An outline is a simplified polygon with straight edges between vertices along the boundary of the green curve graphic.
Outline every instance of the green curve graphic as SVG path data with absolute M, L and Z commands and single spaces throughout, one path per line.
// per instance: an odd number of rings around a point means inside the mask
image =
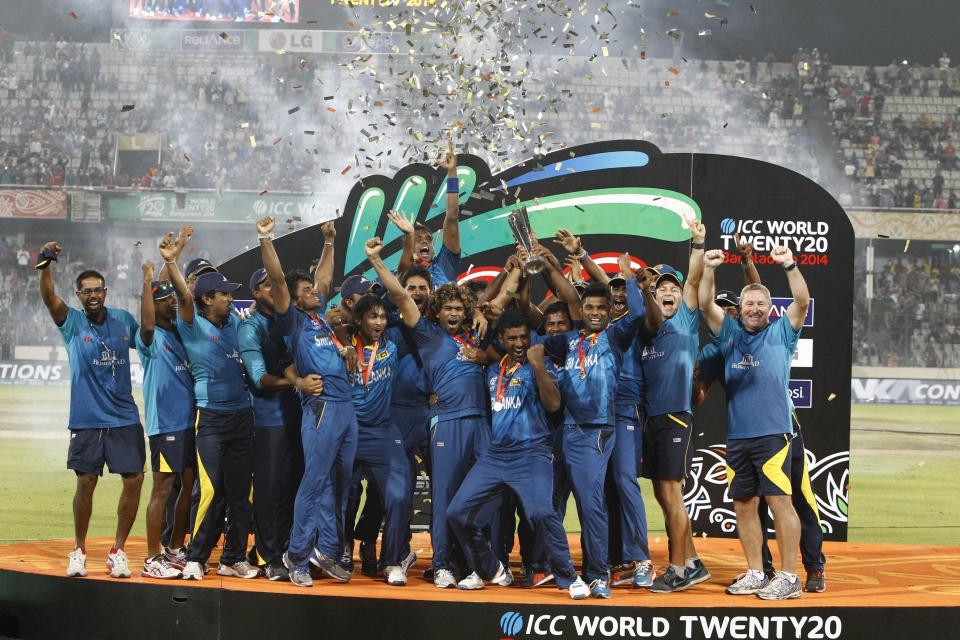
M 510 211 L 521 206 L 527 207 L 532 227 L 539 237 L 552 237 L 559 226 L 569 228 L 574 234 L 629 235 L 643 236 L 670 242 L 687 241 L 691 236 L 686 220 L 702 218 L 700 209 L 696 202 L 682 194 L 668 190 L 636 187 L 626 187 L 579 191 L 523 201 L 461 221 L 461 243 L 465 254 L 474 254 L 514 243 L 506 218 Z
M 345 260 L 348 270 L 366 260 L 364 245 L 369 238 L 373 237 L 380 217 L 385 214 L 384 207 L 386 196 L 381 188 L 369 188 L 363 192 L 358 201 L 357 209 L 353 213 L 353 221 L 348 239 Z

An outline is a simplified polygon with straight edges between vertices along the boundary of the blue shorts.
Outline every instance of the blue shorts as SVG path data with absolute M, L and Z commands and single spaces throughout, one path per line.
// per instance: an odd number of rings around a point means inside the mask
M 145 452 L 144 433 L 142 425 L 138 423 L 122 427 L 95 429 L 71 429 L 67 465 L 68 469 L 74 470 L 77 474 L 102 476 L 105 462 L 110 473 L 125 475 L 144 472 Z
M 180 473 L 187 469 L 192 469 L 196 467 L 195 431 L 192 427 L 177 431 L 149 436 L 151 455 L 151 467 L 153 472 Z
M 779 434 L 743 439 L 728 440 L 726 453 L 727 475 L 730 497 L 736 499 L 761 496 L 792 495 L 791 480 L 791 434 Z

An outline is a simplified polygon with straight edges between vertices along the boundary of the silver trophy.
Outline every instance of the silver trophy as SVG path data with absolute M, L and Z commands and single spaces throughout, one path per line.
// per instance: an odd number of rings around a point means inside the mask
M 543 258 L 533 254 L 533 242 L 531 238 L 531 227 L 528 214 L 526 207 L 521 207 L 510 212 L 506 218 L 516 241 L 528 254 L 523 264 L 524 271 L 531 275 L 540 273 L 545 267 L 545 263 Z

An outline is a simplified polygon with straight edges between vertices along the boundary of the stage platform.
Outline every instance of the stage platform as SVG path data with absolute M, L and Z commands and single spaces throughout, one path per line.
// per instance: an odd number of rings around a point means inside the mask
M 0 545 L 0 636 L 14 638 L 267 638 L 377 638 L 429 640 L 442 638 L 513 639 L 536 637 L 791 638 L 897 639 L 960 638 L 960 547 L 841 543 L 825 543 L 827 591 L 784 602 L 764 602 L 752 596 L 735 597 L 724 594 L 724 588 L 743 567 L 742 553 L 736 539 L 698 539 L 697 548 L 714 577 L 708 582 L 678 594 L 655 594 L 642 590 L 614 588 L 611 600 L 570 601 L 566 593 L 553 588 L 488 587 L 480 591 L 440 590 L 419 578 L 431 555 L 427 534 L 415 534 L 414 547 L 420 557 L 407 587 L 395 587 L 357 574 L 349 585 L 319 579 L 311 589 L 259 579 L 222 578 L 211 572 L 200 582 L 149 580 L 136 576 L 125 580 L 110 579 L 104 561 L 111 541 L 95 539 L 88 544 L 87 578 L 66 578 L 64 572 L 72 541 L 62 540 Z M 144 553 L 144 539 L 134 538 L 127 547 L 132 569 L 139 569 Z M 657 565 L 665 563 L 666 539 L 652 539 L 652 554 Z M 570 537 L 576 560 L 579 555 L 578 538 Z

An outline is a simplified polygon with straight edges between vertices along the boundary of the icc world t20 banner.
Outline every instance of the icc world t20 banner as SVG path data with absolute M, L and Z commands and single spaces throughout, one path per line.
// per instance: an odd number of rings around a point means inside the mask
M 514 207 L 526 206 L 536 235 L 549 239 L 560 226 L 569 228 L 603 267 L 615 272 L 617 254 L 628 250 L 636 266 L 666 262 L 686 272 L 690 235 L 685 220 L 696 217 L 707 225 L 706 249 L 719 248 L 731 252 L 717 274 L 717 288 L 739 291 L 744 285 L 733 238 L 735 233 L 754 244 L 754 258 L 762 279 L 775 297 L 771 321 L 777 321 L 791 301 L 784 271 L 769 261 L 769 250 L 778 244 L 790 247 L 806 279 L 813 299 L 793 362 L 791 391 L 806 442 L 808 468 L 822 525 L 828 539 L 847 539 L 854 233 L 844 211 L 826 191 L 806 177 L 776 165 L 738 157 L 706 154 L 665 154 L 648 142 L 625 140 L 587 144 L 531 159 L 494 175 L 478 156 L 459 155 L 462 258 L 460 280 L 494 277 L 515 247 L 506 216 Z M 441 227 L 445 206 L 445 174 L 433 166 L 412 163 L 393 176 L 366 176 L 352 188 L 337 226 L 336 259 L 338 277 L 357 273 L 373 276 L 362 246 L 374 235 L 384 237 L 387 264 L 395 268 L 404 241 L 385 213 L 395 208 L 436 230 Z M 715 384 L 706 402 L 695 410 L 692 461 L 684 495 L 696 535 L 735 536 L 735 515 L 727 491 L 725 467 L 725 401 L 722 390 Z M 276 245 L 286 268 L 305 267 L 320 254 L 323 242 L 319 227 L 311 227 L 281 238 Z M 259 252 L 251 250 L 222 266 L 232 279 L 242 282 L 260 265 Z

